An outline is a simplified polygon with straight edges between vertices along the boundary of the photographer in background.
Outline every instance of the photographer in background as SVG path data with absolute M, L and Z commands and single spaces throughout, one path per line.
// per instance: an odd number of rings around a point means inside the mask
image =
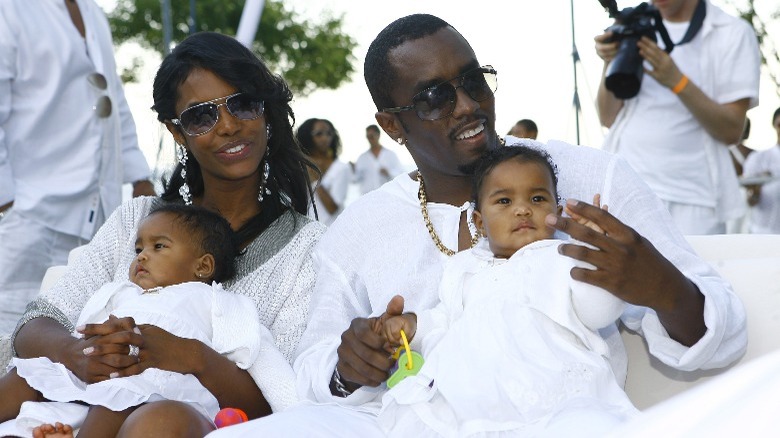
M 727 14 L 707 0 L 654 0 L 652 6 L 659 11 L 674 46 L 670 54 L 645 35 L 636 44 L 639 55 L 643 58 L 645 71 L 638 94 L 623 101 L 608 90 L 605 82 L 609 64 L 621 50 L 632 49 L 627 45 L 620 47 L 619 35 L 609 30 L 595 38 L 597 54 L 604 60 L 604 71 L 597 99 L 600 122 L 611 130 L 605 140 L 605 149 L 623 156 L 665 203 L 683 234 L 712 234 L 725 233 L 727 220 L 740 216 L 745 208 L 727 146 L 739 142 L 742 134 L 747 110 L 758 104 L 760 58 L 756 35 L 749 24 Z

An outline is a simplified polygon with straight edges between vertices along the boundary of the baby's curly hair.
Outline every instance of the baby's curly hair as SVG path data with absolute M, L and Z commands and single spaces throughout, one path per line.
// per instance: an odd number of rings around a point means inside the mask
M 542 150 L 526 146 L 518 145 L 495 148 L 485 153 L 475 165 L 474 175 L 472 189 L 472 199 L 474 203 L 475 209 L 479 210 L 480 205 L 479 194 L 485 179 L 498 164 L 513 159 L 523 162 L 535 162 L 541 164 L 549 170 L 553 183 L 553 193 L 557 203 L 560 203 L 560 198 L 557 191 L 558 177 L 558 171 L 557 167 L 547 152 Z
M 239 252 L 238 243 L 236 236 L 226 219 L 213 211 L 198 206 L 159 202 L 153 206 L 148 216 L 160 213 L 169 213 L 175 216 L 176 224 L 184 227 L 191 237 L 194 244 L 205 254 L 211 254 L 214 258 L 214 268 L 213 281 L 224 282 L 231 279 L 236 273 L 235 259 Z

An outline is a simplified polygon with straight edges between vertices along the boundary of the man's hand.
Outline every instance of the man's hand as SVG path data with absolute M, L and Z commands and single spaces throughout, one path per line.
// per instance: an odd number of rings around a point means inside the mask
M 636 43 L 639 49 L 639 53 L 652 67 L 652 69 L 645 69 L 645 72 L 655 79 L 656 81 L 670 89 L 679 83 L 683 76 L 669 54 L 662 49 L 648 37 L 644 36 Z
M 595 37 L 594 37 L 596 53 L 603 60 L 605 64 L 610 62 L 617 54 L 620 42 L 612 40 L 613 36 L 613 32 L 609 31 Z
M 353 391 L 360 386 L 376 387 L 387 379 L 394 362 L 386 350 L 386 339 L 379 329 L 382 323 L 381 318 L 388 318 L 401 315 L 403 311 L 403 300 L 400 296 L 396 296 L 389 302 L 385 313 L 379 318 L 357 318 L 353 320 L 349 327 L 342 335 L 342 344 L 337 348 L 338 358 L 337 367 L 341 376 L 349 390 Z
M 696 286 L 681 273 L 675 266 L 656 250 L 648 240 L 603 209 L 575 200 L 567 200 L 567 208 L 577 215 L 594 223 L 605 232 L 605 235 L 579 223 L 574 219 L 548 215 L 546 219 L 549 225 L 569 235 L 573 238 L 591 245 L 597 249 L 574 244 L 564 244 L 559 247 L 560 254 L 594 265 L 595 270 L 578 267 L 572 268 L 571 278 L 605 289 L 627 302 L 654 309 L 671 337 L 686 345 L 692 345 L 702 337 L 706 330 L 703 319 L 704 298 Z

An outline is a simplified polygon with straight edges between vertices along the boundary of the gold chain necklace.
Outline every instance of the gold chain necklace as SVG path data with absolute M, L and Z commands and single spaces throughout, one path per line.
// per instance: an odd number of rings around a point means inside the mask
M 435 230 L 429 216 L 427 206 L 427 198 L 423 178 L 420 172 L 418 170 L 417 177 L 419 184 L 418 197 L 420 204 L 422 215 L 427 229 L 436 247 L 443 253 L 448 256 L 453 256 L 456 252 L 446 247 L 442 242 Z M 479 239 L 479 234 L 471 235 L 471 247 L 475 246 Z

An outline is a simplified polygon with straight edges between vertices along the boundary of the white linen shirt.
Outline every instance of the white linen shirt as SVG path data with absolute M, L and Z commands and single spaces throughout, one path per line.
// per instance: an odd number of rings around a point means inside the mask
M 375 156 L 370 149 L 361 154 L 355 162 L 354 173 L 354 179 L 360 186 L 360 191 L 362 195 L 378 188 L 404 171 L 396 153 L 389 149 L 382 146 L 378 155 Z M 383 168 L 388 172 L 389 177 L 384 176 L 379 170 Z
M 741 216 L 747 209 L 728 150 L 728 146 L 709 135 L 677 96 L 645 73 L 639 93 L 635 98 L 624 100 L 624 104 L 604 141 L 604 149 L 622 155 L 661 199 L 672 202 L 714 208 L 720 223 Z M 758 104 L 760 57 L 755 33 L 746 21 L 730 16 L 707 0 L 705 18 L 699 32 L 689 43 L 675 47 L 670 55 L 680 68 L 704 94 L 720 105 L 748 98 L 750 109 Z
M 149 178 L 149 166 L 138 146 L 135 126 L 117 74 L 109 25 L 104 13 L 93 0 L 76 0 L 84 22 L 86 37 L 82 38 L 72 21 L 63 0 L 5 0 L 0 3 L 0 205 L 13 201 L 15 211 L 56 231 L 87 239 L 91 238 L 99 226 L 95 218 L 108 217 L 121 201 L 121 184 Z M 92 108 L 102 94 L 108 95 L 113 103 L 110 118 L 99 118 Z M 88 77 L 97 71 L 107 78 L 107 90 L 99 90 L 88 82 Z
M 780 179 L 774 179 L 762 185 L 759 203 L 751 208 L 750 219 L 750 232 L 758 234 L 780 234 Z M 780 145 L 775 145 L 769 149 L 755 152 L 749 155 L 745 162 L 743 177 L 758 176 L 767 172 L 776 177 L 780 177 Z
M 327 211 L 318 193 L 314 193 L 314 202 L 316 205 L 316 215 L 313 207 L 310 203 L 309 208 L 308 216 L 313 219 L 317 219 L 327 226 L 333 223 L 341 212 L 344 210 L 349 184 L 352 178 L 352 174 L 350 166 L 337 158 L 322 176 L 320 180 L 312 182 L 312 189 L 316 190 L 317 184 L 321 184 L 323 188 L 327 190 L 333 200 L 339 208 L 332 214 Z
M 407 175 L 400 175 L 389 183 L 355 201 L 327 231 L 316 248 L 313 256 L 318 275 L 311 303 L 311 318 L 302 338 L 294 368 L 297 374 L 298 396 L 319 402 L 346 405 L 362 411 L 377 412 L 385 386 L 360 388 L 347 398 L 331 396 L 329 385 L 337 360 L 336 350 L 341 340 L 340 336 L 354 318 L 381 314 L 392 297 L 399 294 L 405 298 L 405 312 L 418 312 L 432 308 L 438 303 L 438 288 L 447 256 L 440 252 L 432 241 L 422 217 L 417 196 L 419 184 Z M 589 201 L 598 192 L 612 214 L 644 236 L 672 263 L 697 286 L 705 297 L 704 320 L 708 330 L 699 342 L 688 348 L 670 338 L 652 309 L 628 305 L 621 319 L 630 328 L 644 334 L 653 355 L 665 363 L 682 370 L 723 367 L 744 354 L 747 341 L 744 308 L 726 281 L 721 278 L 711 266 L 700 259 L 675 227 L 663 204 L 622 158 L 596 149 L 554 141 L 544 144 L 532 140 L 507 137 L 507 144 L 519 143 L 546 150 L 559 169 L 559 196 Z M 457 248 L 461 208 L 450 204 L 428 203 L 430 219 L 444 245 L 450 248 Z M 618 382 L 625 382 L 627 358 L 616 324 L 600 331 L 611 351 L 611 361 Z

